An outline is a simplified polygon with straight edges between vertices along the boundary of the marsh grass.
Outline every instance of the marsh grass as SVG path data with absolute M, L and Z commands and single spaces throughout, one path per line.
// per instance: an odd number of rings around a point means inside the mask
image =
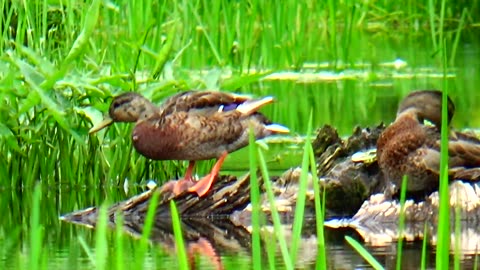
M 425 223 L 423 233 L 424 237 L 422 241 L 421 260 L 420 269 L 426 269 L 427 257 L 427 244 L 429 235 L 428 234 L 428 225 L 429 224 Z
M 384 269 L 384 268 L 374 257 L 370 252 L 366 249 L 357 241 L 351 237 L 349 236 L 345 236 L 345 239 L 349 245 L 350 244 L 353 247 L 361 257 L 367 261 L 370 266 L 377 270 Z
M 44 238 L 44 229 L 40 221 L 40 206 L 41 190 L 39 185 L 36 185 L 34 190 L 32 203 L 33 207 L 32 211 L 30 227 L 31 232 L 30 235 L 30 263 L 29 268 L 35 270 L 40 268 L 42 264 L 42 256 L 43 252 L 42 246 L 42 242 Z
M 172 220 L 172 224 L 175 240 L 176 250 L 178 258 L 177 260 L 179 265 L 178 264 L 178 269 L 185 270 L 189 270 L 187 256 L 185 246 L 183 239 L 181 225 L 181 218 L 179 214 L 174 201 L 170 201 L 170 208 Z M 149 209 L 153 209 L 152 213 L 156 213 L 155 212 L 156 204 L 151 204 L 152 205 Z M 153 222 L 154 214 L 153 214 L 151 216 Z M 153 225 L 152 221 L 149 226 Z M 158 194 L 157 197 L 158 199 Z
M 148 208 L 142 229 L 142 234 L 140 240 L 140 245 L 135 255 L 136 259 L 135 269 L 142 269 L 146 266 L 144 265 L 147 251 L 148 248 L 151 243 L 150 238 L 151 232 L 156 220 L 155 215 L 158 203 L 159 197 L 159 192 L 154 192 L 150 199 Z M 179 256 L 179 260 L 180 266 L 186 261 L 182 239 L 180 224 L 177 210 L 175 206 L 173 200 L 170 206 L 171 210 L 172 220 L 172 225 L 177 246 L 177 252 Z
M 314 199 L 315 207 L 317 246 L 318 250 L 316 266 L 317 269 L 327 269 L 327 260 L 326 245 L 324 231 L 325 205 L 325 198 L 326 194 L 325 189 L 321 190 L 319 184 L 319 179 L 317 174 L 316 165 L 313 148 L 310 143 L 309 147 L 306 146 L 306 150 L 308 150 L 310 159 L 310 165 L 312 177 L 314 193 Z M 320 198 L 320 194 L 323 194 L 322 198 Z
M 450 249 L 450 198 L 448 186 L 448 142 L 449 138 L 448 107 L 448 92 L 449 88 L 448 81 L 444 79 L 442 102 L 442 111 L 441 144 L 440 174 L 439 197 L 440 195 L 439 212 L 439 217 L 437 235 L 438 239 L 436 252 L 436 267 L 439 269 L 447 269 L 451 266 L 449 265 Z M 446 72 L 447 65 L 446 44 L 445 40 L 442 40 L 442 60 L 444 72 Z
M 101 270 L 106 269 L 107 265 L 108 251 L 107 232 L 108 228 L 108 215 L 107 217 L 108 204 L 104 203 L 99 210 L 98 220 L 96 225 L 95 238 L 95 253 L 94 251 L 95 256 L 94 267 Z
M 398 230 L 399 238 L 397 242 L 397 252 L 396 269 L 398 270 L 402 269 L 402 261 L 403 245 L 405 225 L 405 207 L 406 195 L 408 179 L 405 175 L 402 180 L 400 195 L 400 212 L 398 224 Z
M 249 150 L 250 172 L 250 195 L 252 207 L 252 264 L 252 268 L 255 270 L 260 270 L 262 267 L 262 260 L 261 237 L 261 229 L 263 217 L 261 215 L 260 196 L 260 192 L 257 174 L 258 167 L 257 158 L 257 148 L 255 142 L 255 136 L 252 129 L 250 129 L 249 134 Z
M 290 242 L 290 250 L 291 258 L 293 262 L 297 261 L 297 255 L 301 239 L 303 223 L 305 215 L 304 214 L 305 205 L 307 188 L 308 184 L 309 168 L 312 170 L 316 170 L 316 166 L 312 167 L 309 167 L 311 163 L 310 160 L 311 156 L 310 153 L 312 150 L 311 137 L 307 135 L 305 141 L 305 145 L 303 151 L 303 156 L 301 166 L 301 173 L 295 209 L 295 214 L 292 226 L 292 239 Z M 306 134 L 311 134 L 312 132 L 312 116 L 310 115 L 307 129 Z M 323 219 L 323 215 L 320 215 L 318 219 Z M 324 222 L 322 221 L 317 221 L 318 222 Z
M 284 228 L 282 226 L 281 220 L 280 216 L 276 207 L 276 203 L 275 196 L 273 192 L 268 170 L 266 166 L 265 158 L 261 149 L 257 147 L 258 153 L 258 159 L 259 165 L 262 175 L 263 182 L 268 199 L 270 206 L 271 212 L 271 216 L 274 228 L 274 238 L 278 245 L 280 249 L 284 265 L 285 265 L 286 269 L 294 269 L 294 261 L 292 261 L 292 255 L 288 249 Z
M 264 150 L 255 143 L 253 132 L 250 130 L 250 160 L 252 207 L 252 248 L 253 266 L 261 269 L 262 262 L 261 257 L 261 242 L 262 234 L 260 234 L 263 217 L 261 215 L 256 170 L 260 168 L 264 188 L 270 205 L 271 213 L 271 217 L 274 229 L 272 234 L 267 233 L 263 234 L 265 248 L 268 255 L 267 257 L 270 268 L 275 268 L 274 254 L 277 248 L 277 242 L 282 256 L 282 265 L 287 269 L 294 269 L 302 236 L 306 195 L 309 175 L 313 174 L 312 179 L 316 188 L 314 188 L 316 201 L 317 224 L 318 243 L 318 256 L 323 258 L 319 260 L 318 269 L 326 269 L 325 244 L 323 234 L 323 216 L 320 198 L 320 190 L 318 186 L 315 161 L 310 136 L 306 136 L 303 152 L 300 180 L 295 209 L 291 237 L 288 245 L 284 229 L 281 221 L 281 217 L 277 210 L 275 196 L 272 189 L 272 185 L 264 154 Z M 312 117 L 310 117 L 306 134 L 310 134 L 312 127 Z
M 167 96 L 182 90 L 211 88 L 263 95 L 274 95 L 279 102 L 262 110 L 265 114 L 299 134 L 325 123 L 331 123 L 343 134 L 349 134 L 356 123 L 363 126 L 392 121 L 398 98 L 411 89 L 420 87 L 455 88 L 460 109 L 461 127 L 480 122 L 472 109 L 480 105 L 477 100 L 469 98 L 475 93 L 477 84 L 468 72 L 458 71 L 456 79 L 447 78 L 448 67 L 462 66 L 466 60 L 456 57 L 464 40 L 478 46 L 475 30 L 479 27 L 475 17 L 480 11 L 476 1 L 459 4 L 443 1 L 428 1 L 426 5 L 407 0 L 356 4 L 332 1 L 313 3 L 277 5 L 269 2 L 227 1 L 104 1 L 96 0 L 85 3 L 40 0 L 32 1 L 16 1 L 0 0 L 0 10 L 3 16 L 0 29 L 0 157 L 0 187 L 9 189 L 0 198 L 2 209 L 11 209 L 1 226 L 2 259 L 11 256 L 12 268 L 47 269 L 52 247 L 45 243 L 55 232 L 45 230 L 46 223 L 58 228 L 58 214 L 108 201 L 119 201 L 127 196 L 114 191 L 128 179 L 130 183 L 177 178 L 184 173 L 185 164 L 181 162 L 152 162 L 138 155 L 131 146 L 131 126 L 115 125 L 95 136 L 86 134 L 92 123 L 101 119 L 113 94 L 131 90 L 140 91 L 157 103 Z M 71 232 L 63 239 L 70 242 L 72 254 L 89 257 L 89 266 L 104 270 L 113 259 L 118 270 L 133 265 L 142 265 L 146 256 L 157 256 L 143 241 L 132 242 L 116 232 L 114 248 L 109 247 L 109 235 L 101 218 L 94 238 Z M 253 206 L 252 263 L 254 270 L 263 268 L 261 227 L 264 223 L 258 209 L 259 193 L 256 173 L 259 167 L 265 180 L 268 175 L 266 153 L 251 143 L 249 155 Z M 330 71 L 334 74 L 356 71 L 368 73 L 364 78 L 307 83 L 262 80 L 274 71 L 290 70 L 303 72 L 308 62 L 316 63 L 315 72 Z M 323 269 L 328 264 L 323 234 L 324 200 L 320 199 L 313 154 L 307 142 L 302 153 L 302 178 L 309 163 L 314 182 L 319 254 L 317 263 Z M 431 66 L 441 56 L 443 80 L 419 76 L 407 81 L 392 78 L 389 74 L 403 71 L 385 68 L 381 63 L 399 58 L 409 59 L 411 67 L 405 73 L 415 75 L 416 67 Z M 293 244 L 288 250 L 277 220 L 274 238 L 281 243 L 282 259 L 288 267 L 294 267 L 301 226 L 302 205 L 299 201 Z M 445 237 L 436 256 L 448 268 L 448 225 L 440 234 Z M 27 234 L 29 261 L 24 263 L 23 242 Z M 201 175 L 210 168 L 212 162 L 203 162 L 196 171 Z M 205 71 L 215 67 L 221 70 L 213 79 Z M 133 263 L 122 265 L 131 254 L 137 254 Z M 366 68 L 350 68 L 360 62 L 369 62 Z M 431 46 L 424 42 L 426 31 L 430 34 Z M 138 193 L 140 187 L 130 184 L 132 194 Z M 269 256 L 268 264 L 273 268 L 275 256 Z M 396 92 L 383 91 L 385 81 L 388 89 L 395 88 Z M 63 190 L 60 196 L 49 189 Z M 327 70 L 318 64 L 326 61 Z

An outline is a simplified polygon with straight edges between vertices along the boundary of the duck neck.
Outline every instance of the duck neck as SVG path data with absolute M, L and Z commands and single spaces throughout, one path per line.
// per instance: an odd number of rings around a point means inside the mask
M 130 105 L 132 105 L 129 110 L 131 110 L 131 115 L 134 116 L 133 122 L 140 121 L 148 118 L 157 111 L 157 107 L 147 99 L 143 97 L 139 97 Z
M 152 115 L 157 111 L 157 107 L 147 99 L 143 99 L 141 103 L 138 106 L 138 121 L 143 120 L 148 118 Z

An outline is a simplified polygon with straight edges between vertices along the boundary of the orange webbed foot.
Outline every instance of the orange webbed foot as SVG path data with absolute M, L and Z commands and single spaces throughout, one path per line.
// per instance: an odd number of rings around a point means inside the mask
M 177 180 L 173 180 L 168 182 L 163 185 L 161 189 L 161 193 L 173 193 L 175 197 L 178 196 L 187 191 L 195 185 L 195 181 L 193 179 L 192 174 L 195 163 L 195 161 L 190 161 L 184 178 Z
M 224 161 L 228 154 L 227 152 L 224 152 L 219 158 L 212 169 L 211 172 L 198 181 L 196 184 L 189 188 L 188 189 L 189 192 L 196 192 L 199 197 L 202 197 L 206 195 L 210 189 L 214 181 L 218 175 L 221 167 Z
M 196 183 L 188 179 L 180 179 L 178 180 L 173 180 L 166 183 L 161 187 L 161 193 L 171 193 L 175 195 L 173 196 L 178 196 L 187 191 Z

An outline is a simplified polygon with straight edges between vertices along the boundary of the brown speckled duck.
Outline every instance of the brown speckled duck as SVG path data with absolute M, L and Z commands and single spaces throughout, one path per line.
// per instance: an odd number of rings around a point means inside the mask
M 378 163 L 386 179 L 393 182 L 399 189 L 403 175 L 408 175 L 407 192 L 430 192 L 438 188 L 439 180 L 440 154 L 440 140 L 442 92 L 437 90 L 413 91 L 400 103 L 396 119 L 392 124 L 383 131 L 377 142 L 377 153 Z M 475 136 L 465 133 L 451 132 L 449 138 L 449 179 L 480 180 L 480 142 Z M 453 102 L 448 97 L 448 123 L 452 119 L 455 108 Z M 423 124 L 425 119 L 430 121 L 433 126 Z
M 263 115 L 257 111 L 261 107 L 273 101 L 273 97 L 267 97 L 260 99 L 252 99 L 247 96 L 215 91 L 187 91 L 175 95 L 169 98 L 159 107 L 155 106 L 147 99 L 139 94 L 131 92 L 122 94 L 114 98 L 109 109 L 109 117 L 91 129 L 89 133 L 93 133 L 115 122 L 136 122 L 132 135 L 133 145 L 138 152 L 148 158 L 155 160 L 189 160 L 189 165 L 184 178 L 177 181 L 173 181 L 164 186 L 164 190 L 172 191 L 176 196 L 186 191 L 195 192 L 201 197 L 207 193 L 218 174 L 224 160 L 228 153 L 235 151 L 247 145 L 249 140 L 249 127 L 252 127 L 257 139 L 278 133 L 288 133 L 289 129 L 277 124 L 273 124 Z M 210 173 L 197 182 L 193 180 L 192 173 L 195 161 L 211 159 L 218 158 Z

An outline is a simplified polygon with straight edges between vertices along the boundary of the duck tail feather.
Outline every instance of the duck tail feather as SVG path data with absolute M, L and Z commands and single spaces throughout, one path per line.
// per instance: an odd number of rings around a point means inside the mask
M 265 126 L 265 129 L 274 133 L 286 134 L 290 132 L 290 130 L 286 127 L 279 124 L 270 124 Z
M 265 105 L 273 102 L 273 97 L 268 96 L 270 97 L 265 97 L 261 99 L 251 100 L 249 100 L 239 105 L 236 109 L 238 111 L 246 115 L 250 115 L 257 111 L 263 106 Z

